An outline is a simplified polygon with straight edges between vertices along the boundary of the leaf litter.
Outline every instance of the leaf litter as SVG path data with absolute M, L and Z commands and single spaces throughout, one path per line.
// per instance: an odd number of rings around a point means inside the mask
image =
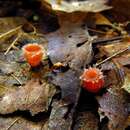
M 13 0 L 11 4 L 13 8 L 16 7 L 17 12 L 13 17 L 0 18 L 1 33 L 0 38 L 0 105 L 0 129 L 5 130 L 14 129 L 37 130 L 83 130 L 90 129 L 95 130 L 99 129 L 120 130 L 125 130 L 125 128 L 129 126 L 129 49 L 129 35 L 125 28 L 126 27 L 110 18 L 111 17 L 110 12 L 120 12 L 115 3 L 121 4 L 115 0 L 113 2 L 109 1 L 109 6 L 105 0 L 92 1 L 88 0 L 80 1 L 55 0 L 53 1 L 43 0 L 27 1 L 26 9 L 23 1 L 19 0 L 19 4 Z M 95 66 L 101 68 L 104 74 L 105 81 L 105 85 L 102 91 L 96 94 L 93 94 L 86 100 L 83 94 L 89 95 L 90 93 L 81 88 L 82 84 L 79 77 L 80 77 L 84 69 L 90 66 Z M 41 64 L 35 68 L 31 68 L 24 58 L 21 48 L 28 43 L 37 43 L 43 46 L 47 55 L 41 62 Z M 7 10 L 6 6 L 11 2 L 7 1 L 3 2 L 2 11 L 7 15 L 12 9 Z M 79 98 L 83 95 L 85 104 L 90 110 L 84 109 L 82 102 Z M 87 101 L 94 102 L 91 98 L 96 98 L 98 104 L 92 103 L 94 106 L 88 106 L 90 105 Z M 26 112 L 31 114 L 29 118 L 22 118 Z M 45 32 L 44 28 L 48 29 L 53 28 L 51 32 Z M 54 28 L 53 19 L 59 25 Z M 20 115 L 14 117 L 15 113 L 19 113 L 24 112 Z M 103 123 L 106 117 L 108 121 L 105 125 Z M 110 9 L 114 5 L 113 9 L 109 11 L 106 10 Z M 105 10 L 106 11 L 100 14 L 99 12 Z M 31 4 L 35 7 L 33 11 Z M 95 105 L 97 109 L 92 110 Z M 78 111 L 77 104 L 81 111 Z M 36 123 L 34 118 L 39 120 Z M 125 14 L 122 10 L 121 13 Z

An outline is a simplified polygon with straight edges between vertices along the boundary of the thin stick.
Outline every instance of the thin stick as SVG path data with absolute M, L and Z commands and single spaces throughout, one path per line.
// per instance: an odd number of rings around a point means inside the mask
M 106 38 L 99 38 L 94 40 L 93 43 L 94 44 L 103 44 L 109 42 L 121 40 L 126 37 L 124 36 L 116 36 L 118 37 Z
M 17 27 L 13 29 L 12 29 L 9 31 L 0 35 L 0 39 L 5 37 L 10 34 L 18 30 L 23 26 L 21 25 Z
M 97 30 L 90 28 L 88 28 L 88 30 L 99 33 L 104 34 L 105 34 L 107 33 L 99 30 Z
M 99 66 L 109 60 L 122 53 L 130 49 L 128 48 L 130 47 L 127 48 L 123 50 L 121 50 L 111 56 L 100 62 L 95 65 L 95 67 Z
M 19 84 L 22 85 L 21 81 L 13 74 L 11 74 L 12 77 L 17 81 L 18 81 Z
M 18 118 L 14 120 L 11 124 L 6 130 L 8 130 L 21 118 Z
M 8 55 L 7 54 L 10 50 L 11 48 L 15 46 L 15 44 L 19 39 L 21 35 L 18 35 L 15 39 L 7 49 L 5 53 L 4 54 L 4 55 Z

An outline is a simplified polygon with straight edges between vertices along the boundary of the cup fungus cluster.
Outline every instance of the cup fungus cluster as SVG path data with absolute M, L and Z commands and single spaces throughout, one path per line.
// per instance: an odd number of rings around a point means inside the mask
M 96 68 L 94 68 L 90 67 L 90 68 L 84 70 L 84 71 L 80 78 L 82 81 L 82 86 L 87 90 L 90 92 L 96 93 L 100 91 L 99 90 L 103 87 L 104 83 L 104 78 L 103 74 L 100 69 Z M 23 49 L 24 56 L 28 63 L 33 67 L 35 67 L 39 65 L 42 60 L 44 54 L 43 47 L 41 45 L 37 44 L 28 44 L 24 46 Z

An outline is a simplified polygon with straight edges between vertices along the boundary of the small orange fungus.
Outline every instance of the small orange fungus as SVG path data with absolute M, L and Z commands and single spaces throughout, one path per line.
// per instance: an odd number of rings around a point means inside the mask
M 43 55 L 43 47 L 41 45 L 35 44 L 28 44 L 24 46 L 23 49 L 24 56 L 28 63 L 33 67 L 35 67 L 39 65 L 42 59 Z
M 103 86 L 104 84 L 104 79 L 103 74 L 100 69 L 96 68 L 92 68 L 90 67 L 89 69 L 85 69 L 81 77 L 80 77 L 83 82 L 83 87 L 87 90 L 94 93 L 98 92 Z

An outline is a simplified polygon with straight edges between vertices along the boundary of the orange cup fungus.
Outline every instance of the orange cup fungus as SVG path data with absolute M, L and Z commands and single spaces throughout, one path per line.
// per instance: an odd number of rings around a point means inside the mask
M 96 93 L 100 91 L 99 90 L 103 87 L 104 83 L 104 79 L 103 74 L 100 69 L 96 68 L 90 68 L 92 67 L 89 68 L 84 70 L 84 71 L 81 77 L 80 77 L 82 81 L 83 85 L 84 88 L 90 92 Z
M 35 44 L 28 44 L 24 46 L 23 49 L 23 53 L 25 58 L 29 64 L 33 67 L 35 67 L 39 65 L 42 59 L 43 55 L 43 49 L 41 45 Z

